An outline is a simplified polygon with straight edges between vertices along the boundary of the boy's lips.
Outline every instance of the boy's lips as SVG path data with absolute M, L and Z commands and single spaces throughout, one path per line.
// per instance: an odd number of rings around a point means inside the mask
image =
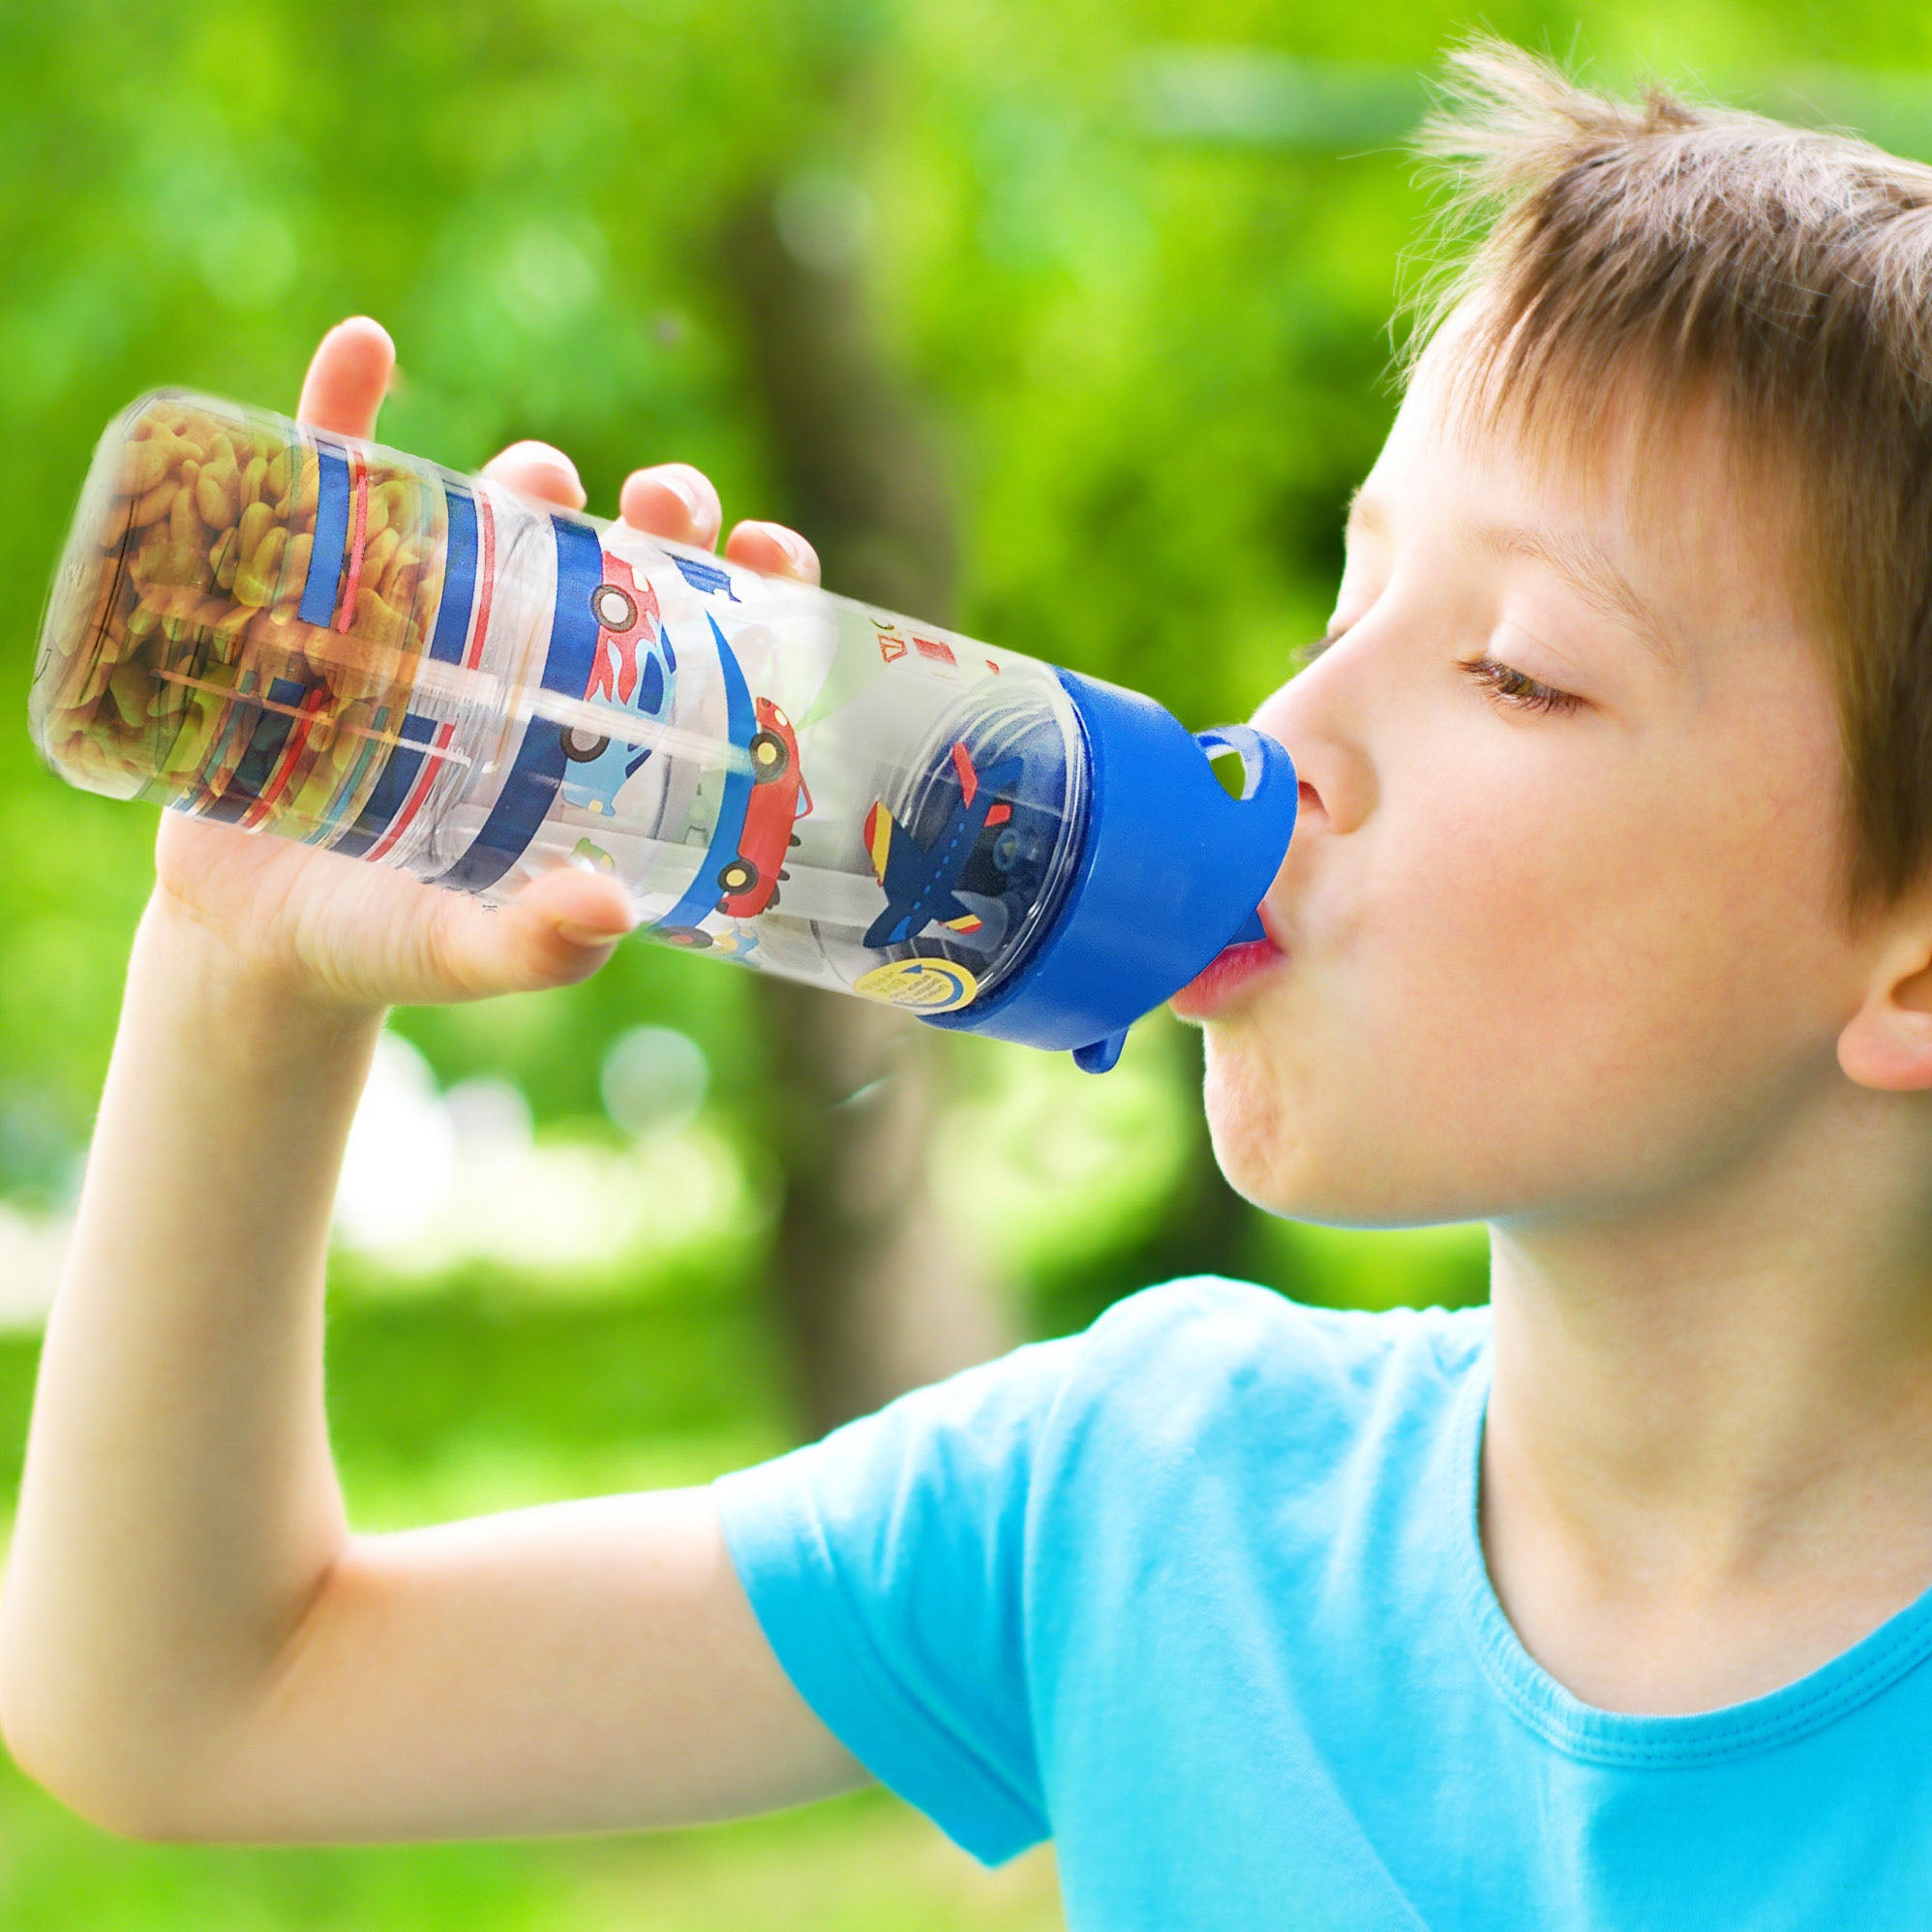
M 1286 954 L 1271 937 L 1225 947 L 1195 978 L 1172 996 L 1168 1005 L 1183 1020 L 1203 1021 L 1228 1007 L 1248 986 L 1284 961 Z M 1264 908 L 1262 924 L 1269 929 Z

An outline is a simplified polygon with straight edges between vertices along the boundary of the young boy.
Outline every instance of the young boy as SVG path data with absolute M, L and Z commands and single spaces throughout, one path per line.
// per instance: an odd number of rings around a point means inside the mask
M 878 1775 L 990 1863 L 1050 1833 L 1075 1928 L 1921 1926 L 1932 1919 L 1932 173 L 1856 143 L 1652 98 L 1626 108 L 1494 45 L 1464 56 L 1461 113 L 1435 134 L 1503 212 L 1438 311 L 1388 442 L 1350 510 L 1347 570 L 1326 648 L 1259 709 L 1304 775 L 1304 822 L 1266 907 L 1274 946 L 1225 958 L 1175 1003 L 1207 1029 L 1207 1112 L 1227 1175 L 1274 1212 L 1337 1223 L 1490 1222 L 1494 1294 L 1487 1311 L 1330 1313 L 1222 1280 L 1181 1282 L 1127 1298 L 1082 1335 L 1022 1348 L 710 1490 L 606 1498 L 379 1538 L 347 1531 L 322 1423 L 321 1284 L 332 1183 L 384 1007 L 558 983 L 594 970 L 630 916 L 609 880 L 562 871 L 498 916 L 394 874 L 166 815 L 43 1376 L 0 1628 L 0 1719 L 26 1767 L 94 1819 L 153 1836 L 339 1839 L 642 1826 L 790 1804 Z M 355 324 L 323 346 L 304 404 L 315 420 L 367 432 L 387 370 L 386 339 Z M 624 509 L 664 533 L 715 538 L 715 498 L 688 470 L 633 477 Z M 498 473 L 574 500 L 567 464 L 526 448 Z M 787 532 L 735 534 L 746 561 L 813 571 Z

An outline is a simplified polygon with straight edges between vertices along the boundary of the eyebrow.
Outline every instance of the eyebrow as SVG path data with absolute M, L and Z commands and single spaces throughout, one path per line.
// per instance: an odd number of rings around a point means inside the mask
M 1520 558 L 1540 562 L 1559 574 L 1585 602 L 1624 626 L 1660 660 L 1673 667 L 1679 662 L 1679 652 L 1668 629 L 1607 551 L 1584 534 L 1465 519 L 1460 528 L 1464 540 L 1484 554 L 1504 561 Z M 1360 485 L 1349 499 L 1347 525 L 1380 535 L 1387 534 L 1388 519 L 1375 499 L 1364 498 Z

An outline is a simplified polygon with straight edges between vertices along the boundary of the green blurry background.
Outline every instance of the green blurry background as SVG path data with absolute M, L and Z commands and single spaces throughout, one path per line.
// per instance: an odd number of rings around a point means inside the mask
M 65 790 L 34 759 L 23 709 L 41 599 L 95 436 L 137 390 L 169 381 L 287 409 L 321 329 L 356 310 L 390 325 L 403 361 L 380 438 L 465 469 L 524 435 L 567 447 L 604 511 L 630 466 L 676 455 L 710 470 L 732 515 L 781 515 L 822 543 L 829 584 L 1155 693 L 1193 727 L 1246 715 L 1327 617 L 1343 502 L 1393 413 L 1387 316 L 1426 204 L 1402 147 L 1441 52 L 1476 16 L 1412 0 L 1275 8 L 1232 0 L 834 0 L 806 4 L 210 0 L 192 9 L 6 0 L 0 20 L 0 1494 L 16 1479 L 37 1345 L 150 869 L 155 813 Z M 620 1487 L 704 1480 L 999 1345 L 1081 1325 L 1117 1294 L 1192 1268 L 1240 1273 L 1309 1299 L 1374 1305 L 1480 1298 L 1484 1249 L 1472 1229 L 1354 1235 L 1269 1223 L 1219 1182 L 1198 1115 L 1196 1039 L 1157 1016 L 1103 1081 L 1025 1050 L 952 1039 L 637 944 L 579 989 L 395 1017 L 344 1175 L 331 1319 L 331 1413 L 352 1507 L 373 1527 Z M 0 1769 L 0 1924 L 15 1927 L 811 1927 L 1057 1925 L 1049 1852 L 988 1876 L 883 1793 L 767 1821 L 661 1838 L 417 1849 L 249 1853 L 125 1846 L 88 1828 Z M 1646 73 L 1932 153 L 1932 15 L 1869 0 L 1771 8 L 1700 0 L 1566 9 L 1500 0 L 1481 19 L 1619 86 Z M 843 1178 L 874 1176 L 862 1226 L 825 1210 Z

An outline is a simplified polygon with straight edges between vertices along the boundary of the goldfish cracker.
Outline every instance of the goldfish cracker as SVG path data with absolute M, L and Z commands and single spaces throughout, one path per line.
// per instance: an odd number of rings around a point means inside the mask
M 211 465 L 201 470 L 196 487 L 196 506 L 203 520 L 211 529 L 223 530 L 236 522 L 239 509 L 239 473 L 233 460 L 232 450 L 228 447 L 226 465 Z
M 270 603 L 276 592 L 287 541 L 287 528 L 278 524 L 272 524 L 263 530 L 259 541 L 237 571 L 232 588 L 236 600 L 258 609 Z
M 267 530 L 275 523 L 275 510 L 269 502 L 257 499 L 241 514 L 235 534 L 238 557 L 245 560 L 254 556 Z
M 137 528 L 145 528 L 168 514 L 180 487 L 175 477 L 166 476 L 146 493 L 133 500 L 128 513 L 128 523 Z

